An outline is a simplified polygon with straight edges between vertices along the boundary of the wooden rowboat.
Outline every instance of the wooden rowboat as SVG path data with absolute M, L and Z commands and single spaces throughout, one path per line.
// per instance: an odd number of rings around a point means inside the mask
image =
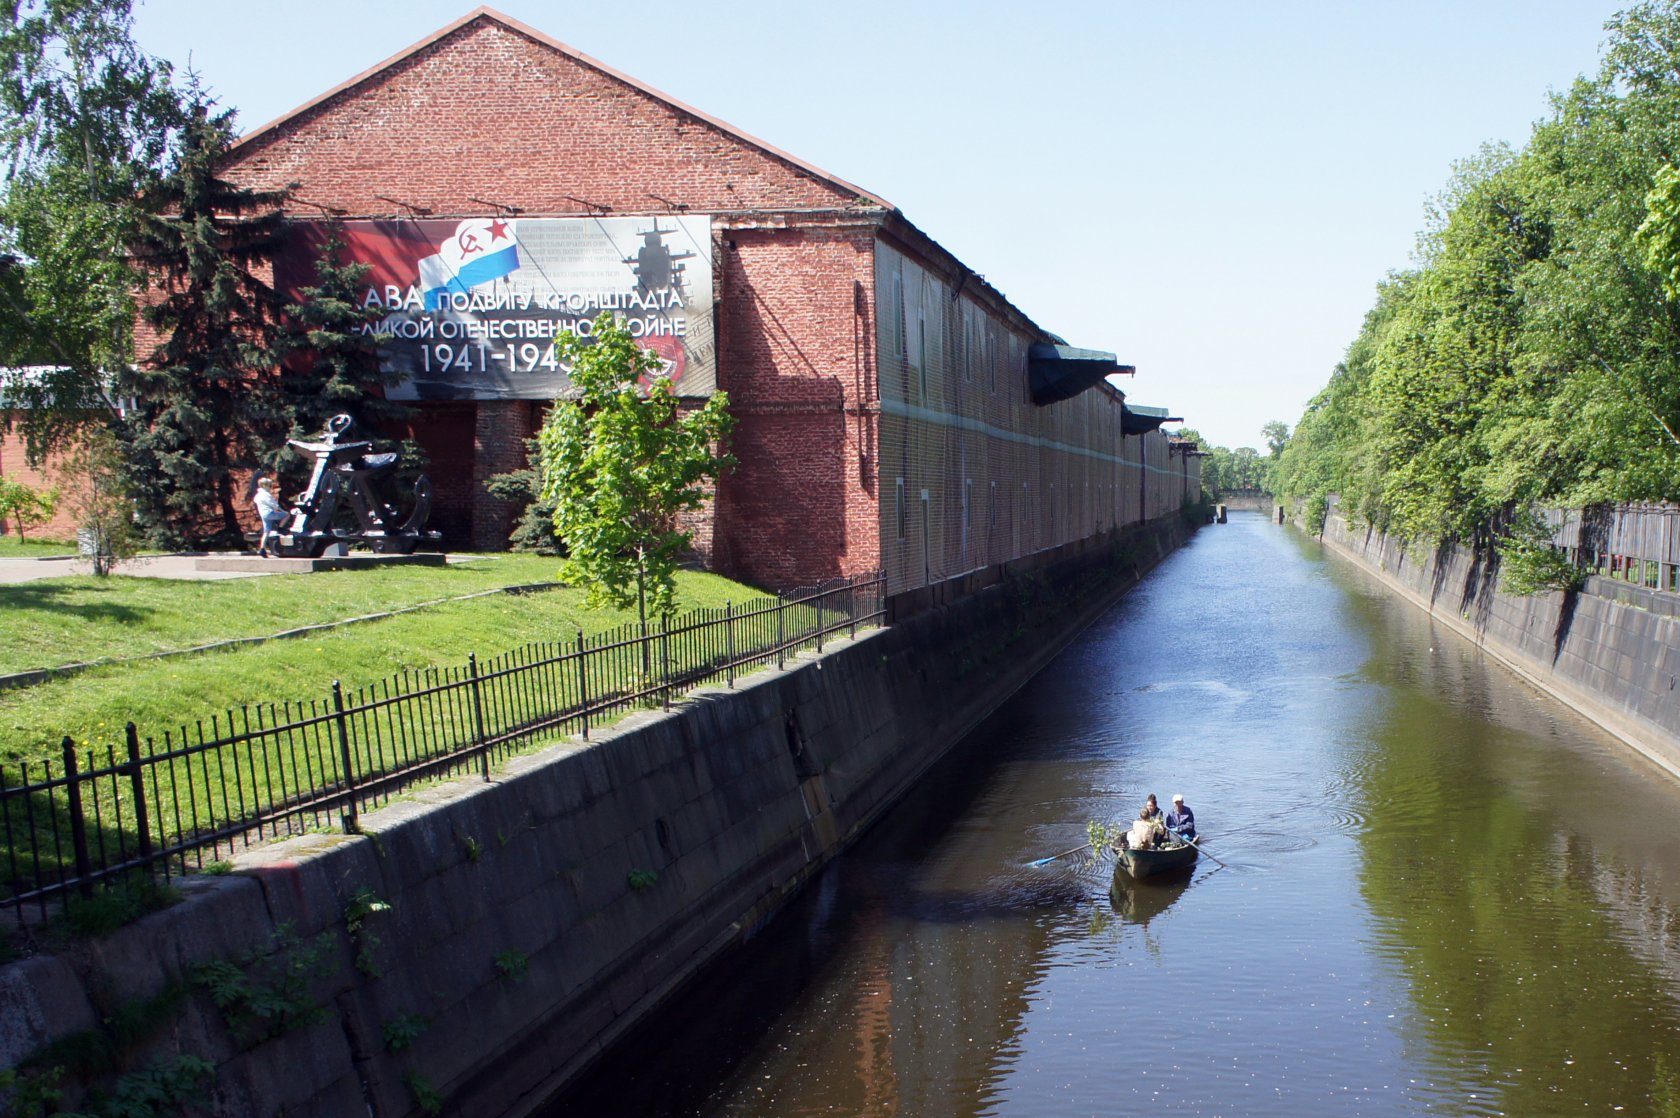
M 1154 877 L 1188 869 L 1194 865 L 1199 853 L 1195 845 L 1185 843 L 1168 847 L 1143 850 L 1128 848 L 1121 850 L 1116 865 L 1116 874 L 1124 871 L 1135 879 Z

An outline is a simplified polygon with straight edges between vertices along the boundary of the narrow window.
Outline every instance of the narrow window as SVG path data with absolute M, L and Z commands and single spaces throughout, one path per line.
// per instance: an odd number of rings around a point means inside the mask
M 962 526 L 962 549 L 964 562 L 968 559 L 970 547 L 971 507 L 971 501 L 972 479 L 965 479 L 962 496 L 961 520 Z
M 997 391 L 997 382 L 996 369 L 998 348 L 995 327 L 987 318 L 984 337 L 985 345 L 985 363 L 987 371 L 989 393 L 995 396 Z
M 963 358 L 963 382 L 973 384 L 973 366 L 981 349 L 976 343 L 976 317 L 971 308 L 965 305 L 963 316 L 963 337 L 964 341 Z
M 907 506 L 905 482 L 904 477 L 897 477 L 896 482 L 896 538 L 902 542 L 907 538 Z

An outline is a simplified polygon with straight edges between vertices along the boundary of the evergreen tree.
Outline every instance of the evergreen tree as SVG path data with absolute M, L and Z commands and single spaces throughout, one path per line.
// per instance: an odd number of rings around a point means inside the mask
M 237 473 L 272 461 L 292 423 L 278 375 L 281 299 L 256 273 L 280 245 L 287 226 L 281 208 L 290 191 L 257 191 L 239 187 L 217 176 L 217 166 L 232 143 L 231 112 L 211 113 L 209 104 L 195 89 L 172 169 L 151 197 L 136 240 L 135 258 L 144 282 L 157 290 L 143 302 L 143 317 L 161 339 L 148 359 L 119 379 L 120 395 L 136 403 L 126 420 L 129 484 L 141 525 L 154 542 L 169 545 L 240 539 Z
M 521 469 L 493 475 L 484 482 L 484 489 L 494 498 L 519 505 L 521 511 L 508 538 L 511 550 L 556 555 L 562 552 L 562 544 L 555 527 L 555 508 L 553 499 L 544 495 L 541 469 L 542 453 L 539 439 L 526 439 L 527 466 Z
M 402 374 L 383 371 L 378 350 L 383 337 L 374 328 L 386 313 L 378 306 L 364 306 L 359 297 L 364 279 L 372 265 L 342 259 L 347 246 L 341 221 L 333 221 L 327 227 L 327 236 L 315 264 L 317 285 L 298 289 L 299 301 L 285 307 L 297 351 L 288 360 L 282 387 L 293 418 L 292 437 L 320 432 L 334 414 L 349 414 L 364 433 L 386 432 L 411 414 L 412 408 L 386 398 L 384 389 L 402 380 Z

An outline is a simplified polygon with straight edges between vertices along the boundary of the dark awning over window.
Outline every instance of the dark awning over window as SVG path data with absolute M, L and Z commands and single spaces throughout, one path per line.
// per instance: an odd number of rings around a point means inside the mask
M 1169 409 L 1127 404 L 1123 404 L 1122 429 L 1125 435 L 1140 435 L 1156 430 L 1166 422 L 1183 422 L 1180 417 L 1169 416 Z
M 1115 354 L 1056 344 L 1034 343 L 1029 350 L 1029 383 L 1032 402 L 1039 407 L 1072 398 L 1113 374 L 1131 374 L 1136 370 L 1131 366 L 1118 365 Z

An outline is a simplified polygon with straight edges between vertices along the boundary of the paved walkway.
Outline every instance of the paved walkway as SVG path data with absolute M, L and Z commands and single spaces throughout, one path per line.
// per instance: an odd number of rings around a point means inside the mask
M 233 558 L 246 553 L 229 552 L 144 556 L 118 564 L 114 572 L 121 575 L 188 580 L 212 580 L 257 577 L 269 574 L 298 573 L 290 564 L 277 562 L 273 571 L 203 571 L 196 568 L 196 560 L 206 554 L 225 554 Z M 57 557 L 53 558 L 0 558 L 0 585 L 21 583 L 46 578 L 91 574 L 91 561 L 78 557 Z M 449 563 L 483 559 L 483 555 L 448 555 Z
M 118 564 L 114 573 L 133 576 L 197 580 L 256 577 L 252 572 L 202 572 L 195 569 L 196 555 L 159 555 L 140 557 Z M 92 574 L 91 561 L 80 557 L 59 557 L 55 558 L 0 558 L 0 584 L 14 584 L 45 578 Z

